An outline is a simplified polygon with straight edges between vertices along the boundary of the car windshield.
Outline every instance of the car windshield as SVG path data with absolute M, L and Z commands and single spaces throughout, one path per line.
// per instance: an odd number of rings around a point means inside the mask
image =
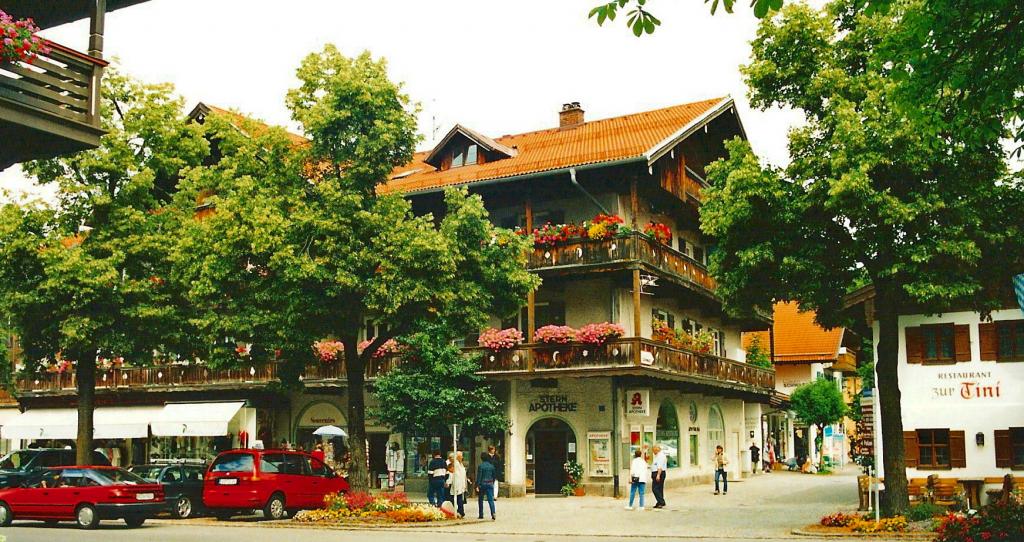
M 164 467 L 159 465 L 144 465 L 140 466 L 135 466 L 131 467 L 130 471 L 135 474 L 143 478 L 151 480 L 158 480 Z
M 221 456 L 216 459 L 212 467 L 212 472 L 254 472 L 254 466 L 253 455 L 245 453 L 229 453 Z
M 30 451 L 14 451 L 0 458 L 0 468 L 7 469 L 18 469 L 22 468 L 31 460 L 34 455 L 34 453 Z
M 149 483 L 138 475 L 121 468 L 113 468 L 109 469 L 89 469 L 89 477 L 97 481 L 102 485 L 127 484 L 131 485 Z

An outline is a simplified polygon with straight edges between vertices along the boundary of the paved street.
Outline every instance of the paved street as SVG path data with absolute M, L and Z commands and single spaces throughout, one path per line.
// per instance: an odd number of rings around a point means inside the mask
M 143 529 L 129 530 L 117 523 L 111 523 L 94 532 L 79 531 L 70 524 L 54 529 L 28 522 L 1 530 L 8 542 L 70 540 L 77 542 L 147 540 L 191 542 L 208 539 L 220 542 L 250 542 L 315 537 L 319 539 L 355 540 L 372 539 L 376 542 L 443 539 L 459 542 L 527 541 L 532 542 L 554 541 L 569 535 L 580 541 L 632 538 L 678 540 L 791 540 L 793 528 L 816 522 L 822 514 L 841 509 L 850 510 L 856 507 L 855 470 L 848 470 L 841 475 L 817 476 L 781 472 L 733 483 L 728 496 L 713 496 L 708 486 L 691 487 L 671 492 L 666 496 L 669 506 L 663 511 L 630 512 L 623 509 L 624 501 L 598 497 L 505 499 L 499 501 L 499 521 L 492 523 L 424 528 L 357 530 L 298 529 L 260 522 L 239 521 L 227 523 L 206 519 L 191 520 L 186 522 L 163 520 L 148 523 Z M 470 510 L 475 513 L 475 502 Z

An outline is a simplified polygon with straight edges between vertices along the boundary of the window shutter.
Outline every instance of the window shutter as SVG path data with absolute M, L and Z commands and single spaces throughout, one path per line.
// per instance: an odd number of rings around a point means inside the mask
M 1010 430 L 1005 429 L 1003 430 L 995 430 L 994 434 L 995 462 L 997 468 L 1012 468 L 1012 451 Z
M 919 455 L 918 440 L 916 431 L 904 431 L 904 448 L 905 466 L 908 468 L 916 468 L 919 463 Z
M 998 339 L 996 323 L 979 323 L 979 336 L 981 361 L 996 361 L 998 357 Z
M 956 325 L 954 328 L 954 340 L 955 360 L 958 362 L 967 362 L 971 361 L 970 337 L 970 325 Z
M 966 468 L 965 431 L 951 431 L 949 432 L 950 462 L 952 468 Z
M 922 363 L 923 359 L 923 339 L 921 327 L 906 327 L 905 332 L 906 354 L 908 363 Z

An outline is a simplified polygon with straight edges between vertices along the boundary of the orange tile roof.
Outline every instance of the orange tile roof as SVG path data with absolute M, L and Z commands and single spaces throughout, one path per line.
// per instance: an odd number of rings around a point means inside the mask
M 519 151 L 516 156 L 487 163 L 453 168 L 441 172 L 423 161 L 430 154 L 431 150 L 417 152 L 410 164 L 395 169 L 393 177 L 415 170 L 412 174 L 390 181 L 382 188 L 382 192 L 409 192 L 539 172 L 587 164 L 638 157 L 682 128 L 711 110 L 728 97 L 720 97 L 645 112 L 586 122 L 576 127 L 564 129 L 555 128 L 494 138 L 496 142 Z
M 774 334 L 776 363 L 793 363 L 827 361 L 833 361 L 837 359 L 844 331 L 841 327 L 826 330 L 815 323 L 815 311 L 800 312 L 796 302 L 774 304 Z M 744 349 L 748 347 L 754 336 L 760 337 L 760 344 L 767 349 L 769 344 L 769 332 L 744 333 L 743 341 Z
M 416 152 L 410 164 L 394 169 L 392 179 L 379 189 L 380 193 L 401 192 L 409 193 L 429 189 L 464 184 L 596 163 L 643 157 L 645 153 L 674 135 L 689 124 L 709 113 L 729 98 L 725 96 L 616 117 L 585 122 L 572 128 L 554 128 L 494 138 L 497 143 L 516 150 L 516 156 L 485 163 L 459 167 L 441 171 L 424 161 L 433 149 Z M 237 113 L 203 103 L 213 113 L 228 116 L 240 123 L 245 117 Z M 305 144 L 309 141 L 300 135 L 288 133 L 295 144 Z

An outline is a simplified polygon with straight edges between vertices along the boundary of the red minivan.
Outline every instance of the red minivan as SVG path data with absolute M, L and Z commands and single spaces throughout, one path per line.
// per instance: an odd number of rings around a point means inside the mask
M 203 503 L 216 518 L 222 519 L 256 510 L 263 510 L 264 517 L 271 519 L 283 519 L 291 511 L 321 507 L 325 496 L 332 493 L 347 492 L 349 488 L 348 482 L 322 462 L 306 453 L 282 450 L 236 449 L 220 453 L 208 469 L 203 486 Z

